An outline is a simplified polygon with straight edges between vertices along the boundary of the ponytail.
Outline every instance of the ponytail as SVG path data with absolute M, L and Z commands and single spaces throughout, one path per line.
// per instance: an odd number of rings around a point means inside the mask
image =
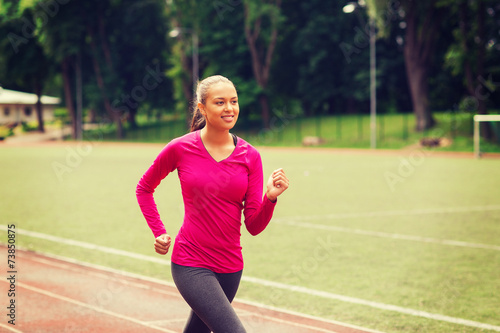
M 205 118 L 199 109 L 197 105 L 196 104 L 191 123 L 191 132 L 193 132 L 202 129 L 206 124 L 206 120 Z
M 198 107 L 198 103 L 205 104 L 208 93 L 209 88 L 213 85 L 221 82 L 228 83 L 234 85 L 230 80 L 223 76 L 219 75 L 216 75 L 205 78 L 204 80 L 198 82 L 196 93 L 193 104 L 193 114 L 191 124 L 191 132 L 199 130 L 206 126 L 206 120 Z

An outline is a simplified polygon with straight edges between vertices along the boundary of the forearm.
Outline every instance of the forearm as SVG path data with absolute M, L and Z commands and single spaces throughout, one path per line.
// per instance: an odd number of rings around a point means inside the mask
M 165 233 L 166 233 L 165 227 L 160 217 L 154 198 L 152 193 L 149 193 L 142 190 L 138 187 L 136 193 L 137 200 L 142 213 L 149 227 L 153 233 L 155 237 L 157 237 Z
M 272 202 L 267 195 L 265 195 L 259 207 L 249 216 L 245 215 L 246 216 L 245 220 L 245 224 L 247 229 L 251 235 L 255 236 L 259 234 L 266 228 L 270 221 L 272 217 L 276 203 L 276 201 Z
M 273 203 L 276 203 L 277 201 L 277 196 L 273 195 L 268 191 L 267 193 L 266 191 L 266 195 L 267 199 Z

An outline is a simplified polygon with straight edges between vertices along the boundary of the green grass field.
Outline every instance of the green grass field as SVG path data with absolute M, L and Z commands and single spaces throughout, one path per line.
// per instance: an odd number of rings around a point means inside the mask
M 390 152 L 261 148 L 266 177 L 274 168 L 283 167 L 292 182 L 290 188 L 279 200 L 273 221 L 263 233 L 254 238 L 242 229 L 245 263 L 244 277 L 237 297 L 269 305 L 388 332 L 491 332 L 500 330 L 500 159 L 480 159 L 448 156 L 417 150 Z M 1 216 L 0 242 L 7 243 L 6 225 L 14 223 L 17 228 L 159 258 L 153 251 L 153 237 L 136 203 L 135 188 L 138 180 L 162 148 L 163 144 L 110 144 L 98 142 L 84 142 L 80 144 L 59 144 L 28 147 L 0 146 Z M 171 281 L 169 268 L 164 265 L 30 236 L 18 233 L 17 244 L 22 247 Z M 178 179 L 175 173 L 163 180 L 155 195 L 159 210 L 170 234 L 175 235 L 181 224 L 183 208 Z

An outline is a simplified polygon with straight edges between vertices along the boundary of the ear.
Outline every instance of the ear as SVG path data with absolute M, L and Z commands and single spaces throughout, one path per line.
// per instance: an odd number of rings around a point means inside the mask
M 206 117 L 205 106 L 203 103 L 198 103 L 197 106 L 200 111 L 202 115 Z

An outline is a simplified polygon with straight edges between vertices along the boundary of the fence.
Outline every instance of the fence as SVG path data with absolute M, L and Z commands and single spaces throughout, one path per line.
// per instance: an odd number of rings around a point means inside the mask
M 257 144 L 276 145 L 302 145 L 307 138 L 314 137 L 324 146 L 339 147 L 370 148 L 370 115 L 344 115 L 340 116 L 299 117 L 289 118 L 285 121 L 277 121 L 277 125 L 265 129 L 255 130 L 240 130 L 242 136 L 248 138 L 250 142 Z M 459 137 L 472 137 L 472 115 L 466 113 L 448 112 L 434 113 L 438 125 L 428 131 L 419 132 L 415 131 L 415 117 L 412 113 L 392 114 L 381 114 L 377 116 L 376 129 L 377 148 L 400 148 L 411 144 L 418 143 L 420 139 L 428 137 L 433 138 L 446 137 L 452 140 Z
M 333 147 L 370 148 L 370 115 L 358 115 L 300 117 L 288 115 L 272 118 L 269 128 L 245 127 L 245 123 L 240 123 L 234 128 L 235 133 L 254 145 L 296 146 L 303 145 L 305 138 L 315 137 L 322 146 Z M 417 143 L 423 138 L 433 138 L 446 137 L 453 142 L 451 149 L 473 151 L 473 127 L 472 114 L 468 113 L 450 111 L 433 113 L 438 124 L 429 131 L 419 132 L 415 131 L 415 117 L 412 113 L 390 114 L 377 114 L 377 148 L 400 148 Z M 176 137 L 183 135 L 188 131 L 186 120 L 165 121 L 140 127 L 139 129 L 126 131 L 125 141 L 142 142 L 158 142 L 165 143 Z M 500 151 L 500 146 L 493 144 L 483 146 L 486 151 Z M 116 140 L 114 133 L 104 133 L 103 140 Z

